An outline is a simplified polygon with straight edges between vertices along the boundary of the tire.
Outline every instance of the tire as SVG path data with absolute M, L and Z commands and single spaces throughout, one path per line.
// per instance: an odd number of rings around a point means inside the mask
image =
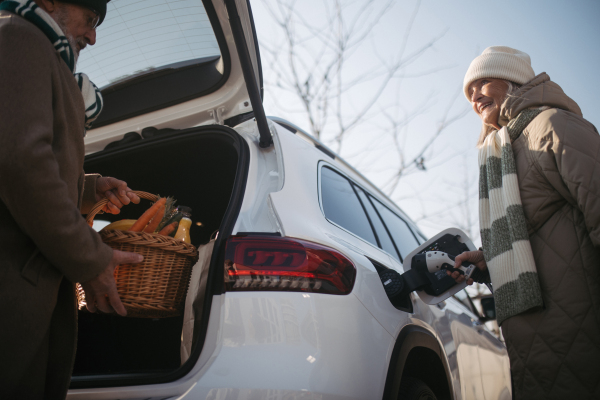
M 398 400 L 437 400 L 437 398 L 432 390 L 424 383 L 420 380 L 415 378 L 409 377 L 404 377 L 401 382 L 399 392 Z

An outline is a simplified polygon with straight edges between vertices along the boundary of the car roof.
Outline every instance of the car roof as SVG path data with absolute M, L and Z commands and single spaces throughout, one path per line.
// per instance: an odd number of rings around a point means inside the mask
M 415 224 L 406 213 L 401 210 L 394 201 L 389 198 L 386 194 L 353 166 L 319 140 L 298 126 L 280 117 L 269 116 L 268 119 L 278 124 L 305 140 L 314 144 L 317 149 L 329 156 L 333 164 L 356 180 L 369 192 L 374 195 L 388 207 L 408 221 L 414 226 L 421 235 L 423 235 Z

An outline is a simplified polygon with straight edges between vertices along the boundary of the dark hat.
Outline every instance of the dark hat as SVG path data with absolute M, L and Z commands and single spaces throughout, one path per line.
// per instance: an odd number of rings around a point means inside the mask
M 77 4 L 90 9 L 97 13 L 100 17 L 98 25 L 102 23 L 106 15 L 107 3 L 111 0 L 59 0 L 66 3 Z

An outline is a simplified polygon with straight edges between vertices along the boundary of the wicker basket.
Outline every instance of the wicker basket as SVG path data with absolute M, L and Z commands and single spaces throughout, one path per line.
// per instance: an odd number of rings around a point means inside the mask
M 134 265 L 121 265 L 116 268 L 114 274 L 119 295 L 127 311 L 127 317 L 150 318 L 161 318 L 177 316 L 183 314 L 184 302 L 190 280 L 192 268 L 198 257 L 198 251 L 193 245 L 162 235 L 139 232 L 112 230 L 100 231 L 103 242 L 116 250 L 138 253 L 143 255 L 144 259 L 142 263 Z M 91 224 L 95 216 L 106 204 L 109 200 L 103 199 L 93 207 L 87 217 L 86 221 Z M 85 309 L 85 293 L 77 283 L 77 293 L 79 310 Z M 139 197 L 155 202 L 159 196 L 144 192 L 134 191 Z

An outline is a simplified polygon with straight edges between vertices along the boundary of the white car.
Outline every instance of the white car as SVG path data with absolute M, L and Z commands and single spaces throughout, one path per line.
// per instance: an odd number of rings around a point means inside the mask
M 403 273 L 402 259 L 426 240 L 409 218 L 382 192 L 346 162 L 293 124 L 277 118 L 266 118 L 262 106 L 262 76 L 259 53 L 249 3 L 243 0 L 112 0 L 108 5 L 108 16 L 98 32 L 98 44 L 83 51 L 78 68 L 103 88 L 106 109 L 86 136 L 86 171 L 124 179 L 136 190 L 176 196 L 178 203 L 192 208 L 192 241 L 203 254 L 195 268 L 184 315 L 159 319 L 129 318 L 80 312 L 78 350 L 68 399 L 241 399 L 511 399 L 511 389 L 508 359 L 504 345 L 488 331 L 463 291 L 435 305 L 427 305 L 414 293 L 397 302 L 389 299 L 379 274 L 392 269 Z M 128 205 L 119 216 L 97 216 L 97 226 L 122 218 L 137 218 L 141 211 Z

